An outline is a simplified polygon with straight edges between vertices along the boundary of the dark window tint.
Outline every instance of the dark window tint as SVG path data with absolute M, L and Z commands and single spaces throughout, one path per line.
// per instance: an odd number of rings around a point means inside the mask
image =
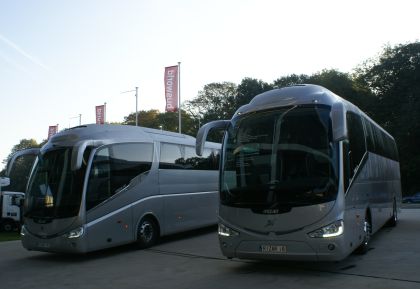
M 171 144 L 163 143 L 161 144 L 160 155 L 160 159 L 159 168 L 162 169 L 183 169 L 184 167 L 184 161 L 183 154 L 184 156 L 183 148 L 181 145 L 175 144 Z
M 370 151 L 375 151 L 375 147 L 374 132 L 374 127 L 372 123 L 369 120 L 365 119 L 364 120 L 366 131 L 366 138 L 367 150 Z
M 365 146 L 365 142 L 364 131 L 362 123 L 360 116 L 351 112 L 347 112 L 347 123 L 349 143 L 349 152 L 348 150 L 349 162 L 350 168 L 349 177 L 352 178 L 360 163 L 366 150 Z
M 145 175 L 151 169 L 153 154 L 153 145 L 146 143 L 129 143 L 125 144 L 117 144 L 108 146 L 98 149 L 94 157 L 90 174 L 89 179 L 86 201 L 86 206 L 87 210 L 102 202 L 120 191 L 128 185 L 133 178 L 140 175 Z
M 219 162 L 219 150 L 205 148 L 202 156 L 196 155 L 195 151 L 195 147 L 176 144 L 161 143 L 161 154 L 159 166 L 160 169 L 179 169 L 202 170 L 217 170 Z
M 398 153 L 397 149 L 396 144 L 392 137 L 391 137 L 372 122 L 365 118 L 364 120 L 367 136 L 366 134 L 367 150 L 371 152 L 382 156 L 388 158 L 398 161 Z
M 223 205 L 247 208 L 251 208 L 255 213 L 266 209 L 287 211 L 296 206 L 308 206 L 328 202 L 336 198 L 338 181 L 337 174 L 337 147 L 333 142 L 331 133 L 332 127 L 329 107 L 319 106 L 313 106 L 301 107 L 297 106 L 247 114 L 233 119 L 224 139 L 224 157 L 223 161 L 220 188 L 220 200 Z
M 89 146 L 84 152 L 82 165 L 80 169 L 74 171 L 71 166 L 72 148 L 60 148 L 49 150 L 38 156 L 37 164 L 32 175 L 26 196 L 25 213 L 25 217 L 50 218 L 66 218 L 76 216 L 79 212 L 82 197 L 83 187 L 86 169 L 86 161 L 89 157 L 91 150 Z
M 32 166 L 37 155 L 29 154 L 31 155 L 23 155 L 17 158 L 14 163 L 9 175 L 10 181 L 10 185 L 2 190 L 18 192 L 26 192 L 26 186 L 28 181 Z

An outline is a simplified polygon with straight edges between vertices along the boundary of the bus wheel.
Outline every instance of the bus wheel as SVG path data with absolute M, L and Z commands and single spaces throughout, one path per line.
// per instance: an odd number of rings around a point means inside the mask
M 393 213 L 390 219 L 388 220 L 387 225 L 387 226 L 391 227 L 395 227 L 397 225 L 398 217 L 398 215 L 396 202 L 394 199 L 393 204 Z
M 157 241 L 159 235 L 159 231 L 158 227 L 156 223 L 152 218 L 148 217 L 145 217 L 140 221 L 139 226 L 137 232 L 137 243 L 139 248 L 142 249 L 148 248 L 154 245 Z
M 370 219 L 367 215 L 366 218 L 364 222 L 364 238 L 362 244 L 356 249 L 356 253 L 362 255 L 367 253 L 369 249 L 370 245 L 370 241 L 372 233 L 372 227 Z

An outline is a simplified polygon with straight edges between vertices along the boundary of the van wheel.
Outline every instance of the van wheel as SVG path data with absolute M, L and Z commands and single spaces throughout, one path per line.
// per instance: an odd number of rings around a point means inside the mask
M 5 232 L 12 232 L 14 230 L 15 226 L 15 224 L 13 222 L 9 221 L 4 221 L 1 226 L 2 230 Z
M 390 219 L 388 220 L 387 225 L 387 226 L 391 227 L 395 227 L 397 225 L 398 217 L 398 215 L 396 202 L 394 199 L 393 204 L 393 213 Z
M 148 248 L 152 246 L 156 243 L 159 236 L 159 229 L 156 223 L 152 218 L 148 217 L 144 217 L 140 222 L 138 227 L 137 234 L 137 243 L 139 248 L 142 249 Z
M 356 249 L 356 253 L 362 255 L 367 253 L 369 249 L 372 232 L 372 227 L 370 218 L 367 215 L 366 218 L 364 222 L 364 238 L 362 244 Z

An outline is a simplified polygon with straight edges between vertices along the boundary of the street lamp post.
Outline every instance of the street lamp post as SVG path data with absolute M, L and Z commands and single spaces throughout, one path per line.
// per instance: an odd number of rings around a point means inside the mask
M 72 119 L 74 119 L 78 118 L 79 120 L 79 126 L 81 126 L 81 120 L 82 114 L 77 115 L 79 116 L 70 117 L 69 120 L 69 129 L 71 127 L 71 123 L 70 123 Z
M 136 102 L 136 109 L 135 122 L 137 127 L 138 125 L 138 87 L 135 87 L 135 90 L 132 90 L 121 92 L 122 95 L 124 93 L 135 92 Z

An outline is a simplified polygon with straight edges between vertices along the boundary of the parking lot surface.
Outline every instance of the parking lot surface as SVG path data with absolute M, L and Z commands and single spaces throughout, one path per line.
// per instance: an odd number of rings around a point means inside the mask
M 20 241 L 0 242 L 0 289 L 13 288 L 43 289 L 58 288 L 231 288 L 335 288 L 388 288 L 392 289 L 407 288 L 420 288 L 420 208 L 403 208 L 398 225 L 394 228 L 383 228 L 373 237 L 371 250 L 365 255 L 352 255 L 340 262 L 321 263 L 309 262 L 268 262 L 241 260 L 227 260 L 220 252 L 217 237 L 216 226 L 188 233 L 165 238 L 155 247 L 145 250 L 136 250 L 132 245 L 81 255 L 66 255 L 27 251 L 21 247 Z

